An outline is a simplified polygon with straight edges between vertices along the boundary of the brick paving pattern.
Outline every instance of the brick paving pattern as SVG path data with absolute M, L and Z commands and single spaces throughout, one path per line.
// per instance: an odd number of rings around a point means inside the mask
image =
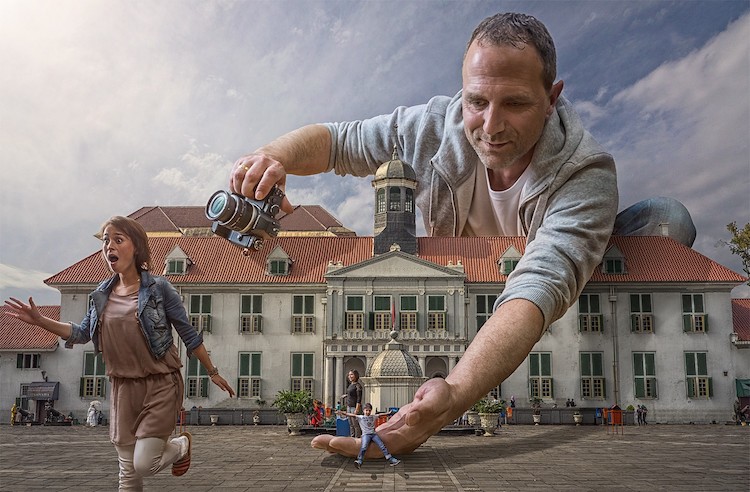
M 560 425 L 554 426 L 503 426 L 494 437 L 479 437 L 467 434 L 435 436 L 413 454 L 400 457 L 403 463 L 393 468 L 382 459 L 366 461 L 359 471 L 352 460 L 310 448 L 310 435 L 290 437 L 283 426 L 193 426 L 194 446 L 191 470 L 183 477 L 172 477 L 168 470 L 145 480 L 145 491 L 307 492 L 314 491 L 335 492 L 426 491 L 484 492 L 526 490 L 616 491 L 620 490 L 750 491 L 750 428 L 730 425 L 653 425 L 624 428 L 624 434 L 609 435 L 604 427 Z M 33 427 L 1 425 L 0 430 L 0 492 L 51 491 L 112 491 L 117 489 L 117 460 L 105 427 Z

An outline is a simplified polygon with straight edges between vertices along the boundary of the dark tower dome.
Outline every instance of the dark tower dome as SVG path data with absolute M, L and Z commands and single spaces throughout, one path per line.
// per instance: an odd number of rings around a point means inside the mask
M 392 158 L 379 167 L 372 182 L 375 191 L 374 238 L 373 255 L 388 253 L 396 244 L 401 251 L 411 254 L 417 254 L 415 192 L 417 184 L 416 175 L 412 167 L 398 158 L 396 146 L 394 148 Z

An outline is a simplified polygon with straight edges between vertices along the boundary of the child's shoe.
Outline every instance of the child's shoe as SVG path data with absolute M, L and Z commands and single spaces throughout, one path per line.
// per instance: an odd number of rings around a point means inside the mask
M 389 461 L 390 466 L 394 466 L 398 465 L 401 461 L 398 459 L 392 456 L 388 461 Z

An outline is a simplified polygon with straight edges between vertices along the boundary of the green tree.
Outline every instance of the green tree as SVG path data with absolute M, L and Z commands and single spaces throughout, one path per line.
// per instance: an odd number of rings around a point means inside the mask
M 738 255 L 743 263 L 743 270 L 746 275 L 750 277 L 750 224 L 748 222 L 741 230 L 735 221 L 727 225 L 727 230 L 732 234 L 732 238 L 728 241 L 721 241 L 724 245 L 728 246 L 732 254 Z M 750 285 L 750 278 L 747 283 Z

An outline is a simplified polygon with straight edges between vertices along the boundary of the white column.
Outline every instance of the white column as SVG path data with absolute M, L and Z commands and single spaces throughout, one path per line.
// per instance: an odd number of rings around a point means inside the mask
M 422 371 L 423 376 L 427 377 L 426 370 L 426 356 L 421 356 L 418 358 L 418 362 Z
M 333 405 L 334 401 L 334 394 L 332 394 L 334 390 L 333 383 L 334 385 L 333 368 L 334 364 L 331 356 L 327 356 L 324 363 L 324 404 L 329 407 L 336 406 Z
M 456 357 L 451 355 L 450 355 L 448 357 L 448 370 L 449 374 L 452 372 L 456 364 Z
M 343 356 L 335 357 L 335 375 L 333 389 L 334 387 L 333 404 L 334 409 L 335 405 L 340 402 L 340 397 L 344 394 L 345 390 L 344 386 L 344 371 Z

